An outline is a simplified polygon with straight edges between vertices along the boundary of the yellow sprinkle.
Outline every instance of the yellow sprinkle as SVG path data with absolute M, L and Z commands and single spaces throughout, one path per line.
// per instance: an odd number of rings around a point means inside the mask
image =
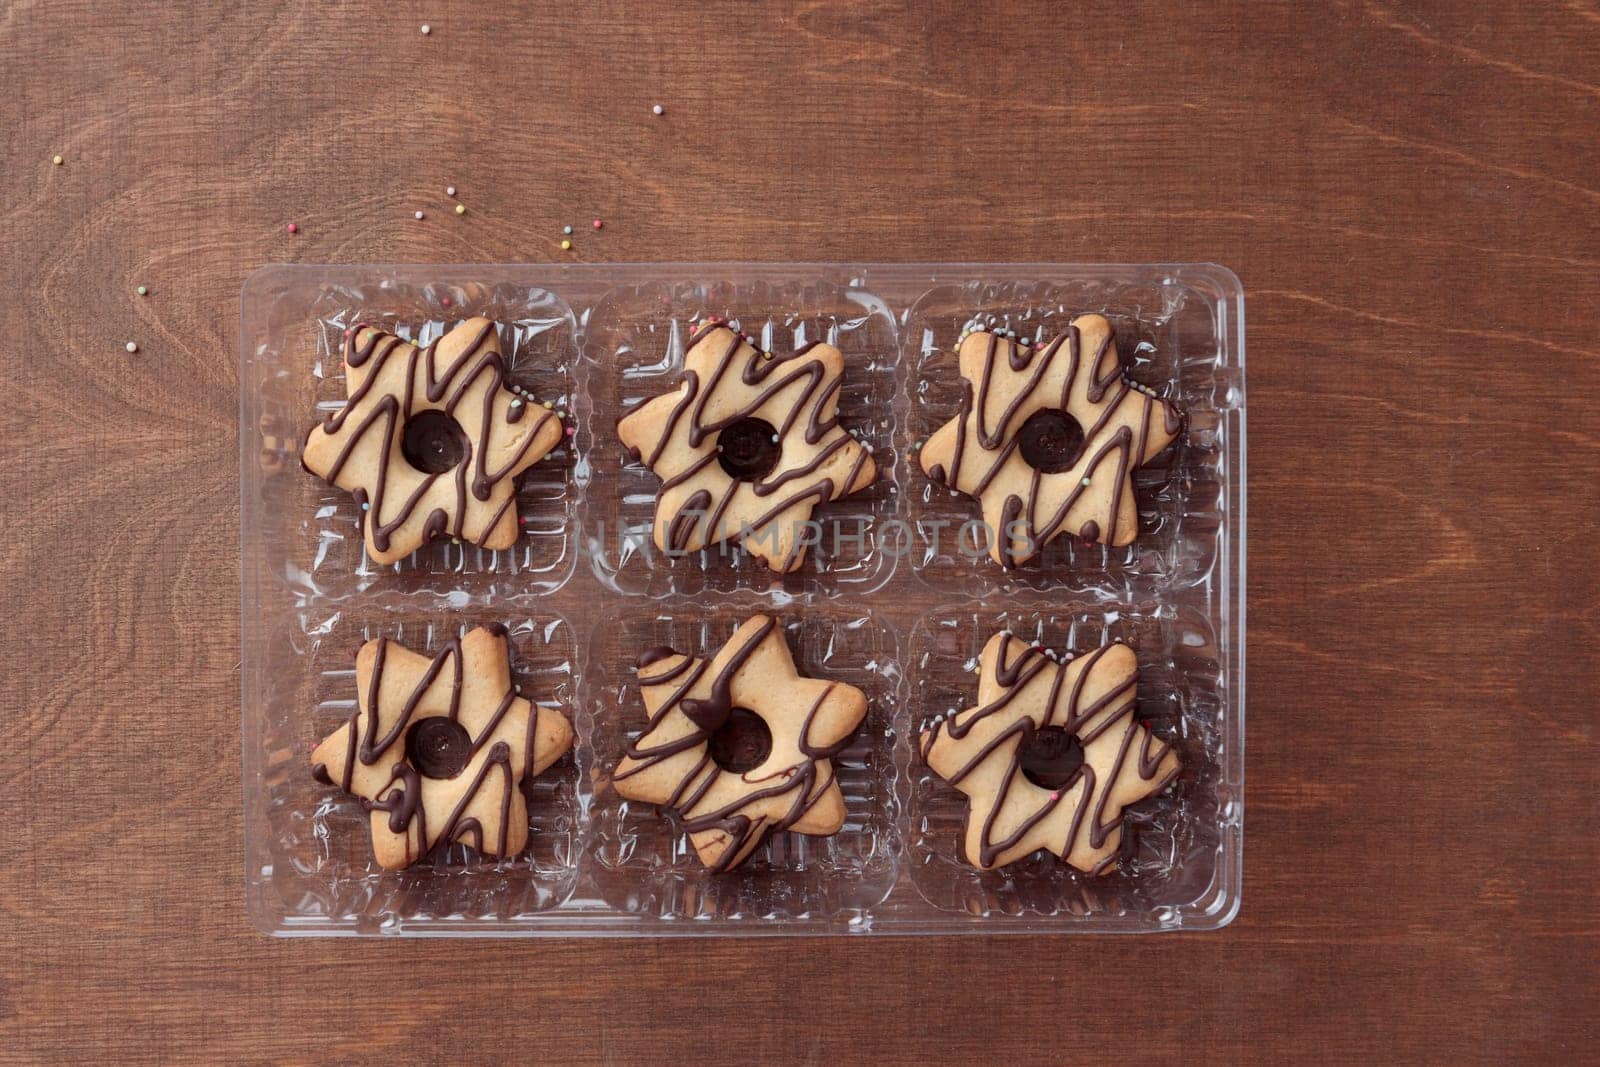
M 548 401 L 543 403 L 543 407 L 547 410 L 553 410 L 553 403 Z
M 64 163 L 64 157 L 58 154 L 52 157 L 52 164 L 59 166 Z
M 572 246 L 572 242 L 569 240 L 562 240 L 560 247 L 564 250 L 570 250 Z
M 465 214 L 467 210 L 465 204 L 457 204 L 454 209 L 456 214 L 461 215 Z

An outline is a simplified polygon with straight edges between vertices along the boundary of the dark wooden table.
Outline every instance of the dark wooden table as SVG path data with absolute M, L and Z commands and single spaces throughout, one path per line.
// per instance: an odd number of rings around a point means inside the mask
M 401 1062 L 434 1053 L 521 1061 L 1257 1059 L 1575 1060 L 1596 1055 L 1600 786 L 1596 729 L 1600 405 L 1600 12 L 1591 0 L 1544 4 L 1104 4 L 1070 8 L 822 0 L 794 6 L 609 4 L 501 11 L 482 3 L 126 4 L 0 3 L 0 358 L 12 389 L 3 472 L 4 806 L 10 823 L 0 877 L 0 1059 L 151 1061 Z M 243 275 L 273 261 L 513 261 L 581 259 L 1217 260 L 1236 269 L 1248 289 L 1250 453 L 1249 782 L 1244 910 L 1222 933 L 1155 937 L 363 943 L 271 941 L 243 917 L 238 719 L 237 313 Z M 563 254 L 561 224 L 605 219 Z M 457 219 L 441 194 L 453 182 L 471 210 Z

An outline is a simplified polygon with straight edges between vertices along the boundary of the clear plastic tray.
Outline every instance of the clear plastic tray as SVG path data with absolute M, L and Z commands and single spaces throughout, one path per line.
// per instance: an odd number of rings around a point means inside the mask
M 494 266 L 271 266 L 244 284 L 240 343 L 244 825 L 247 909 L 258 928 L 279 935 L 698 935 L 830 933 L 1136 932 L 1225 926 L 1239 909 L 1243 830 L 1245 469 L 1243 293 L 1235 276 L 1216 265 L 912 264 L 533 264 Z M 1141 536 L 1121 550 L 1059 540 L 1011 572 L 951 541 L 902 534 L 923 523 L 972 519 L 976 505 L 929 481 L 911 459 L 913 446 L 956 409 L 955 340 L 968 320 L 1050 333 L 1085 311 L 1110 317 L 1127 373 L 1183 407 L 1188 428 L 1167 463 L 1136 473 Z M 649 524 L 656 478 L 626 456 L 613 427 L 631 403 L 675 385 L 689 329 L 705 315 L 725 316 L 778 352 L 820 338 L 846 354 L 841 423 L 873 446 L 881 476 L 870 489 L 820 508 L 816 519 L 887 534 L 811 552 L 799 572 L 780 576 L 733 548 L 674 558 L 640 551 L 626 529 Z M 343 401 L 339 349 L 343 329 L 360 320 L 429 339 L 471 314 L 499 322 L 513 382 L 572 411 L 577 432 L 520 481 L 524 536 L 508 551 L 435 542 L 391 567 L 365 560 L 350 496 L 301 471 L 296 451 L 307 425 Z M 974 698 L 972 663 L 987 637 L 1001 628 L 1058 650 L 1083 651 L 1120 637 L 1139 652 L 1140 715 L 1179 749 L 1185 770 L 1171 789 L 1130 813 L 1134 844 L 1120 870 L 1092 880 L 1046 854 L 984 873 L 957 858 L 963 798 L 914 758 L 918 725 Z M 505 623 L 523 691 L 574 720 L 575 750 L 533 783 L 529 848 L 500 862 L 459 847 L 443 861 L 388 873 L 375 865 L 360 803 L 312 779 L 308 749 L 349 715 L 355 698 L 353 651 L 378 633 L 426 650 L 469 625 Z M 644 718 L 630 667 L 639 650 L 666 642 L 684 651 L 711 650 L 756 611 L 778 616 L 802 672 L 846 681 L 869 694 L 868 720 L 835 764 L 850 814 L 832 838 L 778 834 L 735 872 L 705 872 L 675 821 L 614 794 L 606 774 Z

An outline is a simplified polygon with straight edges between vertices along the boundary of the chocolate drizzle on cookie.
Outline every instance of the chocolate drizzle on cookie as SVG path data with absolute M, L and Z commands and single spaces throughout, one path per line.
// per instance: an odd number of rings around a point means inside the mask
M 1103 512 L 1085 517 L 1080 509 L 1071 531 L 1091 541 L 1127 544 L 1138 531 L 1119 521 L 1125 496 L 1132 493 L 1131 471 L 1149 458 L 1153 424 L 1159 408 L 1161 441 L 1170 440 L 1183 426 L 1176 408 L 1126 380 L 1114 354 L 1106 359 L 1113 337 L 1109 327 L 1093 353 L 1084 359 L 1082 334 L 1076 321 L 1047 344 L 1026 347 L 992 332 L 974 331 L 985 347 L 975 381 L 965 369 L 957 415 L 940 433 L 953 432 L 948 455 L 923 453 L 925 469 L 931 480 L 980 499 L 993 490 L 1004 471 L 1013 480 L 1026 470 L 1026 492 L 1008 492 L 1000 504 L 1005 521 L 996 533 L 996 558 L 1009 567 L 1065 531 L 1069 518 L 1091 487 L 1109 480 L 1110 490 Z M 991 411 L 990 396 L 1000 375 L 1021 376 L 1017 387 L 998 414 Z M 1042 395 L 1046 381 L 1052 379 L 1065 361 L 1059 392 Z
M 988 869 L 1027 838 L 1031 831 L 1063 805 L 1071 805 L 1070 829 L 1050 849 L 1070 861 L 1086 820 L 1088 848 L 1098 853 L 1123 822 L 1123 807 L 1106 816 L 1107 803 L 1126 774 L 1135 774 L 1141 783 L 1140 794 L 1147 797 L 1162 791 L 1180 772 L 1175 760 L 1163 776 L 1160 771 L 1174 750 L 1135 718 L 1137 666 L 1104 686 L 1104 694 L 1085 705 L 1082 692 L 1115 645 L 1102 646 L 1071 667 L 1051 661 L 1042 651 L 1006 635 L 998 644 L 993 666 L 994 680 L 1004 691 L 989 703 L 936 722 L 919 736 L 919 756 L 927 763 L 938 745 L 955 743 L 961 763 L 942 777 L 958 787 L 997 752 L 1005 752 L 1007 761 L 999 787 L 991 793 L 972 793 L 960 837 L 965 843 L 974 814 L 982 806 L 977 867 Z M 1030 682 L 1046 671 L 1053 671 L 1041 721 L 1035 722 L 1032 711 L 1012 705 Z M 1009 799 L 1017 789 L 1029 790 L 1037 803 L 1007 834 L 997 834 L 996 824 Z M 1118 737 L 1118 749 L 1109 774 L 1098 776 L 1087 753 L 1101 737 Z M 1007 724 L 975 748 L 960 745 L 978 727 L 998 717 Z M 1115 852 L 1089 872 L 1102 873 L 1116 862 Z
M 737 641 L 709 682 L 709 694 L 695 699 L 687 694 L 701 688 L 715 661 L 690 657 L 659 647 L 640 656 L 639 683 L 642 687 L 671 686 L 671 693 L 654 709 L 642 734 L 626 748 L 626 758 L 613 775 L 613 783 L 624 783 L 686 752 L 696 755 L 670 789 L 663 805 L 678 810 L 690 835 L 719 830 L 725 839 L 711 870 L 724 871 L 740 864 L 768 835 L 794 827 L 836 784 L 829 758 L 846 748 L 850 736 L 824 746 L 811 743 L 812 726 L 835 686 L 826 686 L 810 706 L 798 730 L 797 746 L 804 759 L 794 765 L 768 768 L 774 723 L 759 709 L 734 705 L 731 687 L 768 637 L 781 641 L 774 619 L 766 618 L 757 626 L 741 628 Z M 704 803 L 720 781 L 735 779 L 744 787 L 729 801 L 713 804 Z M 741 723 L 743 716 L 758 720 L 766 729 L 764 738 L 722 736 Z M 653 741 L 654 734 L 676 714 L 693 727 L 668 741 Z M 763 802 L 776 797 L 792 798 L 775 818 L 764 810 Z
M 366 368 L 365 377 L 349 394 L 344 406 L 310 432 L 336 435 L 379 387 L 378 382 L 392 359 L 404 359 L 404 385 L 370 403 L 326 469 L 312 471 L 334 485 L 346 465 L 370 433 L 380 432 L 380 451 L 373 485 L 352 490 L 374 550 L 387 553 L 394 533 L 406 524 L 440 478 L 449 477 L 454 484 L 454 505 L 434 507 L 423 522 L 422 541 L 445 535 L 464 539 L 470 499 L 489 501 L 495 486 L 522 466 L 534 448 L 548 449 L 558 439 L 542 433 L 557 415 L 538 407 L 534 421 L 524 427 L 531 406 L 515 400 L 498 416 L 495 407 L 508 378 L 492 322 L 484 322 L 463 348 L 442 367 L 438 364 L 439 340 L 422 347 L 362 323 L 349 332 L 344 344 L 344 362 L 352 369 Z M 471 388 L 484 376 L 490 380 L 482 395 L 477 441 L 464 432 L 453 416 Z M 404 500 L 392 500 L 387 491 L 396 452 L 425 476 Z M 519 429 L 522 438 L 502 463 L 491 469 L 487 458 L 500 450 L 493 436 L 501 424 Z M 485 546 L 516 498 L 513 492 L 485 523 L 475 543 Z

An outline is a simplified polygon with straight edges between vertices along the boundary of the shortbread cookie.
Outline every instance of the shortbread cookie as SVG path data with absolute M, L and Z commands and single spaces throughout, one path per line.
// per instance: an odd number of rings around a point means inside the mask
M 993 558 L 1007 566 L 1024 562 L 1061 533 L 1116 546 L 1132 543 L 1139 527 L 1131 473 L 1167 447 L 1182 429 L 1181 412 L 1146 388 L 1124 379 L 1110 323 L 1099 314 L 1075 317 L 1064 333 L 1044 345 L 986 329 L 961 334 L 958 361 L 964 389 L 958 415 L 934 432 L 920 450 L 920 464 L 931 479 L 980 500 Z
M 361 797 L 370 811 L 373 850 L 381 867 L 393 869 L 410 865 L 440 844 L 466 843 L 483 853 L 501 857 L 518 853 L 526 843 L 530 825 L 522 783 L 538 775 L 571 747 L 574 732 L 565 715 L 533 705 L 511 684 L 508 639 L 503 627 L 479 628 L 451 641 L 432 659 L 382 637 L 364 643 L 357 656 L 358 710 L 345 725 L 324 739 L 311 754 L 316 779 Z
M 648 725 L 617 766 L 611 780 L 620 796 L 677 809 L 702 863 L 716 871 L 738 866 L 773 832 L 788 830 L 811 835 L 831 835 L 842 827 L 846 810 L 830 758 L 844 749 L 866 713 L 866 696 L 852 685 L 801 677 L 774 619 L 757 615 L 744 623 L 710 661 L 662 647 L 648 650 L 638 658 L 637 675 L 648 714 Z
M 983 870 L 994 869 L 1046 848 L 1082 871 L 1098 876 L 1116 867 L 1125 807 L 1160 792 L 1179 775 L 1178 754 L 1135 718 L 1138 665 L 1132 648 L 1117 642 L 1063 663 L 1003 632 L 988 641 L 981 655 L 978 706 L 938 720 L 920 733 L 919 752 L 928 766 L 970 798 L 961 841 L 964 859 Z
M 473 317 L 423 348 L 363 323 L 348 333 L 344 347 L 347 399 L 344 407 L 310 430 L 301 453 L 306 470 L 355 495 L 369 556 L 378 564 L 398 561 L 432 538 L 446 536 L 491 549 L 511 548 L 519 535 L 514 478 L 547 454 L 563 439 L 563 422 L 553 411 L 509 390 L 495 323 Z
M 708 320 L 689 339 L 682 386 L 650 400 L 618 422 L 618 433 L 629 452 L 663 480 L 657 497 L 653 541 L 660 551 L 690 552 L 715 543 L 734 540 L 778 572 L 796 571 L 805 557 L 804 525 L 817 505 L 860 490 L 873 482 L 877 471 L 869 450 L 838 425 L 836 410 L 843 369 L 843 354 L 831 345 L 815 342 L 784 356 L 764 351 L 718 320 Z

